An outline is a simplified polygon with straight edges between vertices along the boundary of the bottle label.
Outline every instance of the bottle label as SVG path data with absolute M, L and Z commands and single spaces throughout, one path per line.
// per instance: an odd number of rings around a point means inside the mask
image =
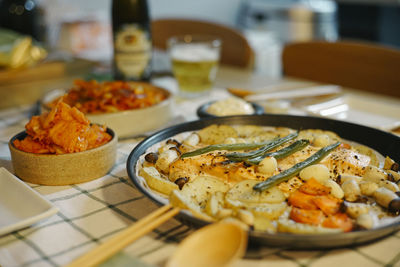
M 115 50 L 114 54 L 115 62 L 117 68 L 121 72 L 127 77 L 141 77 L 143 73 L 147 67 L 150 63 L 151 57 L 151 42 L 148 35 L 145 31 L 134 24 L 129 24 L 124 27 L 116 34 L 115 41 Z

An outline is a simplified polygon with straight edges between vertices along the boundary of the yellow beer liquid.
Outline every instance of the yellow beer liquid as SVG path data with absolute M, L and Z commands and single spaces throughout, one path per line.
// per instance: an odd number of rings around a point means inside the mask
M 217 70 L 217 60 L 191 61 L 186 61 L 182 60 L 172 59 L 172 67 L 174 75 L 179 85 L 181 91 L 189 93 L 200 93 L 208 90 L 212 88 L 215 78 Z

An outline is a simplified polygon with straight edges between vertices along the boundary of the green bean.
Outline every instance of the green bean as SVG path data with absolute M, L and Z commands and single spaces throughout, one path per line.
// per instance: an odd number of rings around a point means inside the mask
M 273 157 L 277 159 L 279 159 L 287 157 L 292 154 L 302 149 L 307 146 L 310 142 L 306 139 L 301 139 L 284 148 L 277 151 L 263 154 L 263 155 L 256 158 L 245 160 L 246 163 L 253 165 L 258 165 L 264 158 L 269 157 Z
M 248 143 L 228 144 L 219 144 L 211 145 L 189 152 L 182 154 L 181 157 L 182 158 L 197 156 L 203 154 L 213 151 L 218 150 L 226 150 L 231 151 L 249 149 L 253 149 L 264 146 L 272 142 L 271 140 L 268 141 L 256 143 Z
M 242 161 L 260 156 L 273 149 L 295 138 L 298 136 L 298 132 L 295 132 L 281 138 L 275 139 L 273 141 L 259 149 L 253 151 L 241 153 L 231 153 L 226 155 L 226 156 L 229 160 L 236 161 Z
M 312 155 L 305 160 L 296 164 L 292 167 L 276 175 L 270 177 L 266 180 L 255 185 L 253 189 L 260 192 L 268 189 L 271 187 L 288 180 L 299 173 L 303 169 L 307 167 L 320 161 L 333 150 L 337 148 L 340 144 L 340 141 L 333 144 L 322 148 Z

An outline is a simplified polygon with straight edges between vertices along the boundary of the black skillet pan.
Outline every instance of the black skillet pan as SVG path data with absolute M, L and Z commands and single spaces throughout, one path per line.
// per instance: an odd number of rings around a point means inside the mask
M 166 202 L 161 201 L 144 186 L 138 177 L 137 173 L 136 164 L 140 156 L 145 153 L 148 148 L 157 143 L 167 139 L 177 134 L 187 131 L 199 130 L 209 125 L 214 124 L 245 125 L 280 126 L 296 129 L 321 129 L 333 131 L 343 138 L 352 141 L 371 147 L 380 153 L 384 156 L 388 155 L 397 162 L 400 162 L 400 137 L 380 130 L 347 122 L 315 117 L 283 115 L 251 115 L 247 116 L 234 116 L 206 119 L 180 124 L 160 131 L 140 142 L 130 154 L 127 163 L 127 170 L 129 176 L 138 189 L 155 202 L 163 206 Z M 279 233 L 273 234 L 255 231 L 250 231 L 249 235 L 250 243 L 257 243 L 269 246 L 290 248 L 295 249 L 320 249 L 341 247 L 357 245 L 373 241 L 386 236 L 400 229 L 400 220 L 392 224 L 370 230 L 354 231 L 354 232 L 335 234 L 322 234 L 308 235 Z M 185 212 L 181 212 L 178 216 L 183 222 L 196 227 L 205 226 L 207 222 L 198 219 Z

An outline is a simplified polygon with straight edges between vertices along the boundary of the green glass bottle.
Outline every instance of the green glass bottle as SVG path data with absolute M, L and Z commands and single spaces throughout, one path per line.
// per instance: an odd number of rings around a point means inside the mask
M 146 81 L 150 80 L 151 74 L 151 52 L 152 48 L 150 22 L 148 5 L 146 0 L 112 0 L 112 15 L 113 37 L 114 50 L 113 65 L 113 75 L 115 80 L 123 80 Z

